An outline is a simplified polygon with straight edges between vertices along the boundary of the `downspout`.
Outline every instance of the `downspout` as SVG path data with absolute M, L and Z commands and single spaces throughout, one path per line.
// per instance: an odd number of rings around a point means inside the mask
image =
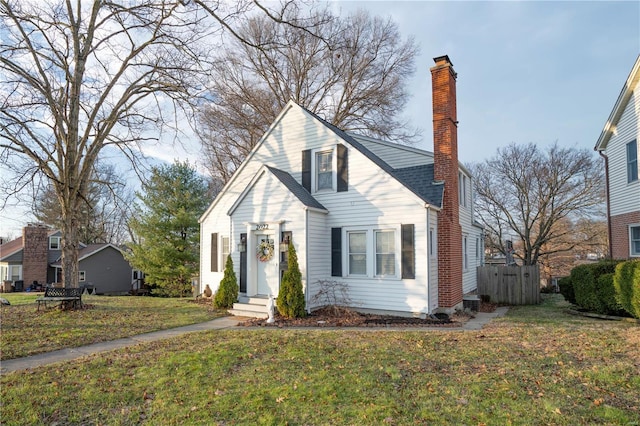
M 427 308 L 426 313 L 431 315 L 430 302 L 430 288 L 431 284 L 430 279 L 430 267 L 431 255 L 429 250 L 431 242 L 430 241 L 430 211 L 428 203 L 425 207 L 426 207 L 426 244 L 426 280 L 427 284 L 426 291 L 427 298 L 426 302 L 427 304 Z
M 305 208 L 305 278 L 305 303 L 307 314 L 311 313 L 309 305 L 309 230 L 309 210 Z M 293 244 L 293 242 L 290 243 Z
M 609 177 L 608 156 L 601 151 L 598 151 L 599 155 L 604 159 L 605 165 L 605 171 L 606 193 L 607 219 L 608 241 L 609 258 L 612 258 L 613 254 L 612 235 L 612 231 L 610 205 L 610 195 L 609 184 L 610 186 Z

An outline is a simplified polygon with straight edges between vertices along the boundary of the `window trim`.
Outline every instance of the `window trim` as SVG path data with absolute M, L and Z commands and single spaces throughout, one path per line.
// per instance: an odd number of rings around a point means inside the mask
M 458 181 L 458 186 L 459 204 L 466 208 L 467 206 L 467 176 L 463 171 L 459 170 L 458 175 L 459 183 Z
M 639 178 L 638 173 L 638 156 L 637 141 L 635 139 L 625 145 L 625 151 L 627 175 L 627 183 L 630 184 L 638 181 Z M 635 149 L 635 158 L 631 159 L 630 154 L 630 148 L 633 146 Z
M 61 248 L 61 237 L 59 236 L 52 236 L 50 237 L 49 238 L 49 250 L 60 250 Z M 54 240 L 57 241 L 56 247 L 52 244 Z
M 387 225 L 380 225 L 356 226 L 342 228 L 342 264 L 345 278 L 360 279 L 401 280 L 401 272 L 402 268 L 401 261 L 402 254 L 401 247 L 401 224 Z M 394 246 L 394 275 L 376 275 L 376 260 L 375 233 L 381 231 L 389 231 L 393 232 Z M 365 248 L 366 270 L 366 275 L 350 274 L 349 255 L 349 233 L 364 233 L 366 238 Z
M 78 273 L 79 282 L 86 282 L 86 271 L 84 270 L 79 270 Z
M 468 235 L 463 235 L 462 247 L 463 253 L 462 259 L 463 261 L 463 271 L 467 272 L 469 269 L 469 263 L 468 242 Z
M 368 260 L 369 256 L 368 243 L 368 234 L 367 230 L 361 229 L 356 229 L 352 230 L 345 230 L 346 250 L 345 249 L 346 257 L 346 267 L 347 277 L 367 277 L 369 274 L 369 264 Z M 364 234 L 365 238 L 365 249 L 364 253 L 365 259 L 365 274 L 355 274 L 351 272 L 351 265 L 350 258 L 352 254 L 350 250 L 350 238 L 351 234 Z M 354 254 L 363 254 L 357 252 Z
M 629 257 L 640 257 L 640 251 L 636 252 L 634 252 L 633 247 L 633 242 L 636 240 L 632 240 L 632 228 L 636 228 L 640 229 L 640 223 L 635 223 L 633 224 L 629 224 L 628 227 L 629 247 Z
M 220 264 L 219 271 L 224 271 L 226 264 L 227 257 L 231 254 L 230 241 L 230 237 L 228 236 L 221 235 L 219 244 L 220 250 L 219 248 Z M 227 252 L 225 252 L 225 240 L 227 240 Z
M 397 248 L 396 235 L 396 231 L 393 229 L 374 229 L 372 233 L 374 241 L 373 242 L 373 256 L 374 266 L 373 264 L 374 277 L 378 277 L 382 278 L 391 277 L 395 278 L 398 275 L 397 270 L 398 268 L 397 263 L 398 252 Z M 393 255 L 393 274 L 378 274 L 378 261 L 377 240 L 378 234 L 382 233 L 392 233 L 393 249 L 393 253 L 381 253 L 379 254 Z
M 311 193 L 329 193 L 337 191 L 337 145 L 320 148 L 311 150 Z M 318 189 L 318 154 L 331 153 L 331 188 Z

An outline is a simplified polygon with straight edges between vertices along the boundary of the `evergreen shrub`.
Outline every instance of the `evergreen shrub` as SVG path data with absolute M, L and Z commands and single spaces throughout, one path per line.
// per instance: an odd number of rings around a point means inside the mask
M 619 309 L 612 283 L 607 277 L 600 280 L 601 276 L 614 273 L 618 261 L 612 261 L 608 260 L 592 264 L 588 264 L 580 265 L 572 269 L 570 277 L 572 282 L 576 304 L 585 309 L 592 312 L 604 314 L 611 314 L 615 315 L 619 313 Z
M 229 255 L 226 261 L 223 279 L 221 281 L 217 292 L 214 297 L 214 307 L 221 309 L 227 309 L 232 308 L 234 303 L 238 300 L 238 295 L 239 289 L 235 273 L 233 267 L 233 263 L 231 255 Z
M 613 280 L 617 300 L 623 309 L 632 316 L 636 318 L 640 318 L 640 261 L 634 260 L 620 263 L 616 268 Z
M 298 263 L 296 251 L 292 242 L 290 241 L 288 251 L 288 267 L 283 276 L 278 296 L 276 301 L 278 311 L 284 318 L 300 318 L 306 316 L 305 307 L 305 301 L 302 287 L 301 274 Z
M 576 304 L 575 295 L 573 287 L 573 283 L 570 275 L 559 279 L 558 281 L 559 291 L 567 301 L 573 304 Z

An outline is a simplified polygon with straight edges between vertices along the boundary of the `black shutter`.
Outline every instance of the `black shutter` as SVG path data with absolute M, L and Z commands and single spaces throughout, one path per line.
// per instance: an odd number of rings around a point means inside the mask
M 342 244 L 341 240 L 342 232 L 341 228 L 331 228 L 331 276 L 342 277 Z
M 307 191 L 311 192 L 311 150 L 303 150 L 302 153 L 302 185 Z
M 407 224 L 405 225 L 401 225 L 401 262 L 402 268 L 401 275 L 403 279 L 415 279 L 415 261 L 414 238 L 414 224 Z
M 218 233 L 212 233 L 211 236 L 211 272 L 218 272 Z
M 337 192 L 346 192 L 348 189 L 348 151 L 346 147 L 341 144 L 337 144 Z
M 240 275 L 239 292 L 243 293 L 247 293 L 247 250 L 249 249 L 247 239 L 247 233 L 240 233 L 240 241 L 245 243 L 245 251 L 240 253 Z

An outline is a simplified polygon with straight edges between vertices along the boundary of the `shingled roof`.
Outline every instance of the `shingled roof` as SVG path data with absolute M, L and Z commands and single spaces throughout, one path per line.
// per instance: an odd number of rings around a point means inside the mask
M 384 171 L 393 177 L 425 202 L 440 209 L 442 205 L 443 183 L 434 183 L 433 164 L 399 169 L 394 169 L 381 158 L 376 155 L 353 137 L 302 106 L 302 108 L 308 113 L 314 117 L 350 145 L 356 149 Z
M 300 184 L 288 173 L 273 167 L 267 166 L 267 168 L 280 182 L 284 184 L 291 193 L 297 197 L 299 201 L 303 203 L 305 206 L 326 211 L 328 210 L 320 203 Z

